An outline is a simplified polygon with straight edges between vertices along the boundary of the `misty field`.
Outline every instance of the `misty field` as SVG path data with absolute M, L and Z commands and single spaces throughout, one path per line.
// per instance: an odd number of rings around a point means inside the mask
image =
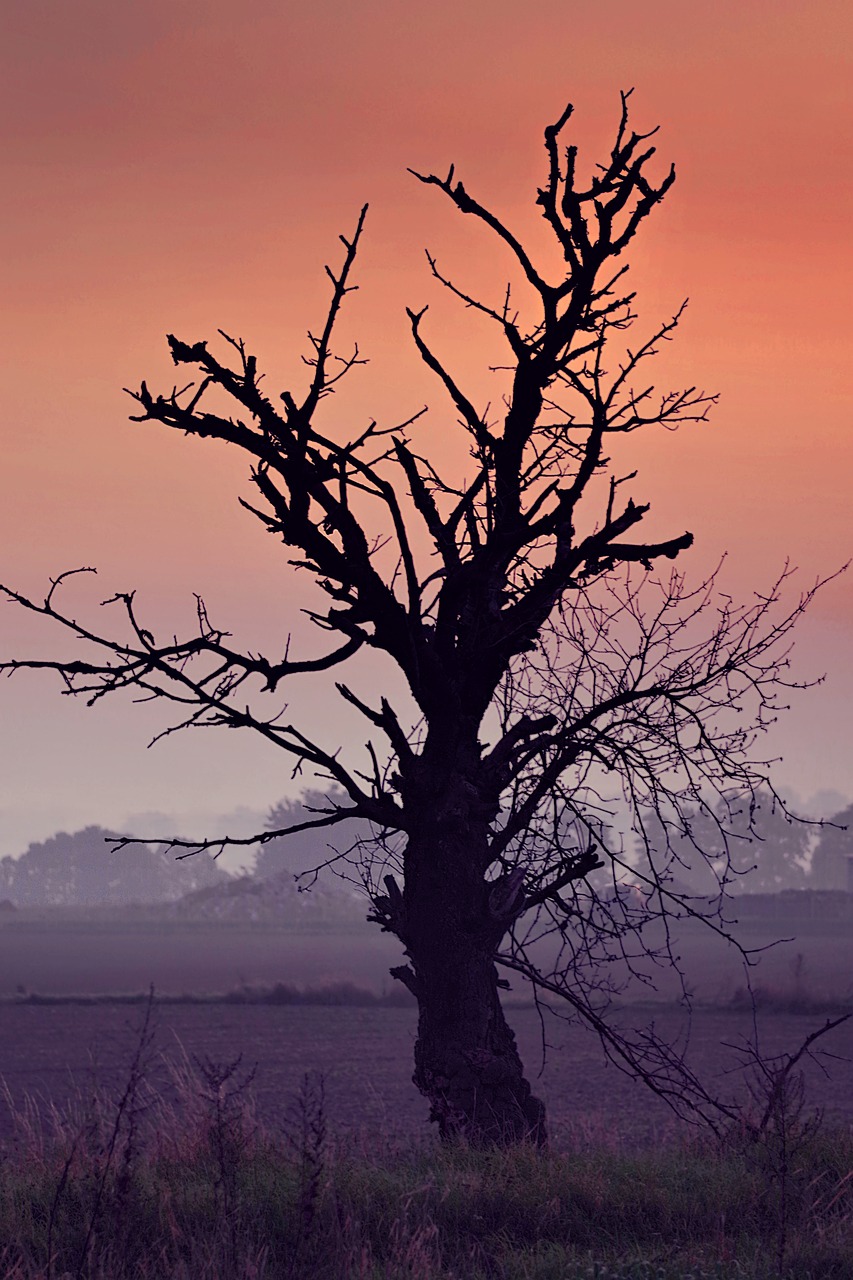
M 83 912 L 22 911 L 0 923 L 0 1000 L 33 992 L 52 995 L 145 993 L 152 983 L 160 995 L 225 993 L 243 985 L 268 986 L 283 981 L 303 986 L 349 981 L 378 993 L 398 987 L 387 971 L 401 962 L 402 948 L 396 940 L 367 924 L 349 931 L 292 931 L 268 925 L 137 920 L 133 918 L 89 917 Z M 816 1003 L 853 1004 L 853 926 L 844 920 L 785 919 L 745 924 L 737 930 L 742 945 L 761 950 L 751 976 L 753 985 Z M 689 986 L 700 1004 L 728 1005 L 745 982 L 741 956 L 700 924 L 677 940 Z M 637 987 L 634 997 L 671 1003 L 680 993 L 674 974 L 665 967 L 652 971 L 655 987 Z M 541 947 L 542 960 L 548 960 L 548 945 Z M 516 996 L 522 990 L 513 978 Z
M 345 982 L 376 994 L 406 995 L 387 973 L 400 959 L 399 944 L 367 926 L 350 934 L 288 932 L 274 928 L 75 919 L 23 914 L 0 927 L 0 1075 L 17 1101 L 27 1093 L 62 1103 L 93 1082 L 116 1088 L 132 1045 L 139 1010 L 126 1004 L 28 1004 L 28 993 L 61 997 L 154 992 L 165 999 L 268 989 L 284 982 L 303 989 Z M 260 1116 L 273 1127 L 305 1072 L 325 1073 L 330 1122 L 336 1128 L 411 1134 L 425 1130 L 426 1105 L 411 1084 L 415 1007 L 331 1007 L 224 1003 L 159 1005 L 157 1043 L 165 1064 L 181 1052 L 227 1062 L 242 1053 L 245 1064 L 258 1066 L 254 1089 Z M 516 984 L 505 1000 L 535 1089 L 546 1102 L 554 1137 L 604 1125 L 615 1140 L 644 1141 L 674 1130 L 667 1106 L 606 1062 L 596 1036 L 546 1013 L 545 1036 L 550 1046 L 541 1079 L 543 1027 L 526 991 Z M 831 1012 L 849 1007 L 853 970 L 853 941 L 845 929 L 807 921 L 795 939 L 765 952 L 752 978 L 764 1000 L 759 1022 L 762 1052 L 792 1051 Z M 731 1047 L 753 1038 L 752 1011 L 738 1006 L 744 975 L 734 952 L 699 934 L 683 939 L 684 964 L 697 1000 L 690 1028 L 690 1062 L 720 1092 L 737 1091 L 739 1055 Z M 853 1023 L 846 1024 L 820 1044 L 843 1060 L 827 1060 L 827 1075 L 814 1062 L 806 1066 L 811 1101 L 838 1119 L 853 1120 Z M 642 991 L 643 1003 L 625 1003 L 618 1016 L 628 1026 L 651 1022 L 668 1039 L 685 1035 L 689 1027 L 670 974 L 661 972 L 657 992 Z M 780 935 L 754 930 L 745 940 L 760 947 Z M 0 1133 L 9 1133 L 8 1109 L 0 1102 Z
M 0 998 L 30 991 L 58 995 L 145 992 L 153 982 L 158 994 L 222 993 L 244 984 L 268 985 L 284 980 L 302 985 L 345 979 L 378 991 L 393 984 L 387 969 L 400 961 L 400 946 L 367 925 L 353 936 L 319 932 L 296 933 L 260 925 L 161 924 L 84 920 L 59 922 L 45 915 L 0 926 Z

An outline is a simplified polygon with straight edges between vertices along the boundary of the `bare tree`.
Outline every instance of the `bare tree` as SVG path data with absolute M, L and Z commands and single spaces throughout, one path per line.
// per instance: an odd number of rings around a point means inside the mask
M 87 626 L 59 606 L 69 573 L 58 576 L 41 604 L 5 587 L 11 600 L 56 622 L 98 651 L 88 659 L 4 662 L 6 671 L 43 667 L 60 673 L 66 691 L 95 701 L 125 689 L 176 705 L 179 727 L 217 725 L 250 729 L 347 796 L 291 826 L 232 844 L 360 819 L 371 826 L 370 845 L 350 852 L 372 902 L 370 918 L 399 939 L 409 962 L 391 970 L 418 998 L 414 1079 L 444 1137 L 462 1134 L 482 1143 L 546 1138 L 544 1107 L 532 1093 L 500 1001 L 501 966 L 595 1027 L 612 1058 L 678 1106 L 718 1107 L 673 1049 L 646 1033 L 630 1038 L 607 1022 L 606 1005 L 617 963 L 646 978 L 642 965 L 675 964 L 669 925 L 701 908 L 672 881 L 673 850 L 643 842 L 642 813 L 655 812 L 664 831 L 684 828 L 686 813 L 750 794 L 767 776 L 750 748 L 774 712 L 785 678 L 789 632 L 809 597 L 776 616 L 783 576 L 772 591 L 741 608 L 715 594 L 713 579 L 689 590 L 681 575 L 657 570 L 692 545 L 689 531 L 637 540 L 650 506 L 626 496 L 636 474 L 620 475 L 608 457 L 619 436 L 702 421 L 716 398 L 694 387 L 660 393 L 645 378 L 646 364 L 673 335 L 684 310 L 632 342 L 634 294 L 626 290 L 624 252 L 674 184 L 674 169 L 653 179 L 651 135 L 630 130 L 626 93 L 611 153 L 586 182 L 577 171 L 577 147 L 563 144 L 572 106 L 544 131 L 548 176 L 536 199 L 557 249 L 553 267 L 539 269 L 516 235 L 453 176 L 413 175 L 482 226 L 509 260 L 530 318 L 516 310 L 510 286 L 494 304 L 467 293 L 427 254 L 431 274 L 451 295 L 495 325 L 508 359 L 496 376 L 507 390 L 497 422 L 466 391 L 426 332 L 425 310 L 408 312 L 414 345 L 450 401 L 470 447 L 470 474 L 448 479 L 414 442 L 423 410 L 396 427 L 369 423 L 350 437 L 321 427 L 323 402 L 363 360 L 334 353 L 333 332 L 351 283 L 368 207 L 362 209 L 338 273 L 327 267 L 333 295 L 321 331 L 312 335 L 306 388 L 269 399 L 245 343 L 221 333 L 233 354 L 226 364 L 204 343 L 167 338 L 174 364 L 198 370 L 199 380 L 160 396 L 141 383 L 134 420 L 228 442 L 250 459 L 257 498 L 241 503 L 290 548 L 327 598 L 310 617 L 330 639 L 322 656 L 273 658 L 237 651 L 198 599 L 198 629 L 188 639 L 157 639 L 137 615 L 132 591 L 111 598 L 124 617 L 121 637 Z M 362 769 L 344 762 L 337 747 L 261 708 L 289 677 L 337 669 L 362 648 L 386 656 L 405 678 L 413 707 L 335 687 L 371 726 Z M 625 804 L 644 856 L 632 862 L 614 829 L 611 802 Z M 703 912 L 710 928 L 727 929 L 719 906 Z M 226 842 L 172 842 L 181 853 Z M 554 964 L 541 963 L 543 941 L 557 944 Z M 225 395 L 235 416 L 219 411 Z

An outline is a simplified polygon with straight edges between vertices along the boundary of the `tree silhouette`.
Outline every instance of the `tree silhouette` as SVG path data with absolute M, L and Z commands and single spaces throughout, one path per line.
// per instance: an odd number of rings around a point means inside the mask
M 258 849 L 252 875 L 262 878 L 280 874 L 290 868 L 315 868 L 331 851 L 327 844 L 328 834 L 325 830 L 310 826 L 285 837 L 279 837 L 275 833 L 311 822 L 312 817 L 330 807 L 345 808 L 349 802 L 346 793 L 338 786 L 329 791 L 309 790 L 298 800 L 284 800 L 272 806 L 265 823 L 271 835 Z M 364 833 L 364 823 L 356 820 L 338 824 L 335 829 L 335 844 L 347 848 L 353 846 Z
M 853 834 L 853 804 L 835 814 L 822 831 L 813 854 L 811 869 L 811 880 L 815 888 L 826 890 L 853 890 Z
M 0 860 L 0 896 L 8 897 L 17 906 L 96 906 L 170 901 L 201 888 L 226 882 L 229 877 L 209 858 L 176 864 L 164 846 L 152 847 L 145 845 L 126 853 L 110 849 L 108 842 L 121 843 L 123 838 L 96 825 L 73 833 L 60 832 L 43 842 L 32 843 L 19 858 L 6 857 Z
M 712 810 L 698 810 L 678 816 L 687 820 L 678 827 L 673 820 L 667 832 L 658 814 L 652 810 L 643 816 L 643 838 L 648 838 L 654 848 L 671 852 L 673 875 L 698 896 L 715 896 L 722 880 L 729 892 L 770 893 L 807 887 L 806 869 L 810 842 L 809 827 L 801 820 L 793 819 L 769 787 L 760 787 L 746 796 L 738 792 L 719 801 Z
M 791 628 L 811 593 L 786 612 L 776 609 L 787 570 L 772 589 L 743 607 L 715 593 L 713 578 L 689 589 L 680 573 L 657 570 L 692 545 L 691 532 L 639 537 L 649 506 L 628 495 L 636 474 L 620 474 L 609 458 L 621 435 L 703 421 L 716 398 L 694 387 L 658 393 L 645 376 L 646 364 L 675 332 L 684 310 L 632 342 L 635 294 L 626 289 L 624 251 L 673 186 L 675 169 L 654 180 L 652 135 L 631 131 L 624 93 L 611 153 L 586 181 L 578 174 L 576 146 L 563 144 L 573 107 L 544 131 L 548 173 L 536 199 L 557 250 L 552 265 L 539 267 L 507 224 L 474 198 L 454 175 L 413 174 L 490 234 L 516 277 L 497 302 L 482 301 L 448 278 L 428 252 L 431 275 L 457 300 L 493 324 L 507 354 L 496 375 L 506 394 L 496 419 L 466 391 L 428 331 L 425 309 L 407 311 L 415 348 L 451 404 L 471 454 L 464 474 L 448 477 L 416 441 L 424 409 L 391 428 L 373 421 L 350 434 L 320 425 L 324 403 L 362 361 L 358 348 L 340 357 L 332 341 L 366 222 L 363 207 L 337 273 L 327 266 L 332 298 L 321 331 L 311 334 L 306 387 L 270 400 L 245 343 L 220 331 L 232 354 L 227 364 L 200 342 L 167 338 L 174 364 L 198 370 L 198 381 L 160 396 L 141 383 L 134 419 L 229 443 L 251 460 L 256 499 L 241 504 L 295 554 L 290 563 L 310 574 L 326 599 L 310 616 L 328 640 L 328 651 L 303 658 L 238 652 L 199 598 L 196 634 L 159 641 L 139 618 L 131 591 L 111 598 L 124 620 L 121 638 L 90 628 L 58 607 L 69 573 L 58 576 L 41 604 L 7 587 L 9 597 L 99 648 L 92 659 L 7 661 L 6 669 L 53 668 L 70 691 L 94 701 L 123 689 L 171 702 L 179 709 L 178 727 L 218 725 L 250 729 L 347 796 L 261 839 L 362 820 L 366 838 L 333 865 L 357 870 L 372 904 L 369 919 L 399 938 L 409 962 L 391 970 L 419 1001 L 414 1077 L 444 1138 L 460 1134 L 484 1143 L 546 1138 L 544 1106 L 532 1093 L 500 1001 L 499 966 L 596 1028 L 609 1055 L 677 1106 L 716 1107 L 675 1051 L 648 1032 L 630 1036 L 607 1022 L 606 1002 L 615 964 L 676 963 L 666 928 L 661 942 L 644 943 L 645 927 L 697 909 L 672 883 L 670 850 L 631 861 L 611 823 L 614 796 L 640 831 L 646 810 L 670 821 L 706 795 L 748 798 L 767 776 L 750 749 L 777 709 Z M 405 679 L 411 704 L 337 683 L 339 696 L 363 715 L 371 735 L 360 770 L 318 733 L 288 722 L 257 695 L 274 693 L 293 675 L 336 670 L 362 649 L 385 657 Z M 638 896 L 613 891 L 627 873 L 643 890 Z M 513 300 L 519 288 L 533 313 L 525 319 Z M 172 842 L 185 852 L 224 842 Z M 590 876 L 604 865 L 612 891 Z

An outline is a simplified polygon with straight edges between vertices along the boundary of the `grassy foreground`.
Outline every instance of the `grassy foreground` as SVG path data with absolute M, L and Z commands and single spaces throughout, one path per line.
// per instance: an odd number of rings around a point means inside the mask
M 121 1098 L 83 1093 L 69 1113 L 40 1118 L 33 1106 L 17 1110 L 15 1137 L 0 1154 L 0 1275 L 5 1280 L 131 1280 L 228 1280 L 355 1277 L 478 1280 L 677 1280 L 853 1277 L 853 1133 L 826 1130 L 805 1116 L 797 1096 L 788 1099 L 758 1138 L 744 1126 L 720 1141 L 705 1140 L 629 1154 L 605 1141 L 578 1141 L 574 1150 L 541 1154 L 529 1148 L 500 1152 L 367 1140 L 343 1142 L 326 1133 L 322 1078 L 306 1079 L 284 1130 L 272 1135 L 257 1124 L 252 1105 L 252 1073 L 237 1062 L 185 1061 L 163 1089 L 151 1085 L 153 1035 L 146 1020 Z

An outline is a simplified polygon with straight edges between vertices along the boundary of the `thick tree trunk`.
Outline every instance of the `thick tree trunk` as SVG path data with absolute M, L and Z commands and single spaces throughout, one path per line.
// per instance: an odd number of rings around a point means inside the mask
M 419 1020 L 413 1081 L 431 1105 L 430 1119 L 438 1124 L 442 1139 L 462 1137 L 477 1145 L 505 1145 L 528 1139 L 541 1146 L 546 1144 L 545 1109 L 526 1081 L 514 1034 L 507 1023 L 501 1005 L 494 957 L 508 924 L 495 918 L 489 904 L 489 888 L 484 879 L 485 827 L 479 832 L 463 821 L 419 835 L 407 848 L 403 916 L 403 939 L 412 965 L 392 972 L 411 987 L 419 1002 Z
M 546 1144 L 545 1107 L 534 1095 L 524 1075 L 514 1035 L 505 1018 L 498 994 L 496 968 L 490 955 L 461 944 L 459 939 L 448 935 L 438 924 L 432 956 L 415 961 L 416 987 L 419 1005 L 418 1037 L 415 1046 L 414 1083 L 431 1104 L 430 1119 L 438 1123 L 440 1136 L 445 1140 L 462 1137 L 476 1145 L 507 1145 L 528 1139 L 541 1147 Z

